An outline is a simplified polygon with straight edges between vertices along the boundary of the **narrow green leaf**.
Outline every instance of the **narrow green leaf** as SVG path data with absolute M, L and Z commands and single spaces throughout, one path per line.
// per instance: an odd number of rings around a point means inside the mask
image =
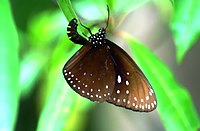
M 54 130 L 58 130 L 59 131 L 63 130 L 72 131 L 80 131 L 84 125 L 84 120 L 86 116 L 87 111 L 90 106 L 88 106 L 92 103 L 85 99 L 83 99 L 79 96 L 68 86 L 67 85 L 63 78 L 62 74 L 60 73 L 61 74 L 53 77 L 57 78 L 54 84 L 53 87 L 53 89 L 45 105 L 39 120 L 37 131 Z
M 46 68 L 49 61 L 50 57 L 49 57 L 54 49 L 52 46 L 54 47 L 56 46 L 56 42 L 62 39 L 63 44 L 59 44 L 61 45 L 66 44 L 67 37 L 66 34 L 66 23 L 67 23 L 66 19 L 61 12 L 57 10 L 58 11 L 47 10 L 35 16 L 29 21 L 28 26 L 28 33 L 24 35 L 29 38 L 29 42 L 28 43 L 32 46 L 31 50 L 25 51 L 24 51 L 22 59 L 20 63 L 21 67 L 20 74 L 20 81 L 21 97 L 26 97 L 30 95 L 28 94 L 31 94 L 35 84 L 38 80 L 38 76 L 39 78 Z M 69 47 L 71 46 L 66 46 Z
M 8 0 L 1 0 L 0 3 L 0 10 L 1 8 L 0 15 L 0 57 L 1 55 L 0 64 L 0 114 L 1 112 L 0 121 L 0 130 L 3 131 L 10 131 L 14 130 L 17 114 L 18 105 L 19 97 L 19 82 L 18 84 L 19 78 L 19 68 L 18 49 L 19 43 L 18 36 L 14 21 L 12 15 L 10 6 Z
M 71 0 L 57 0 L 57 2 L 60 8 L 63 12 L 68 21 L 73 20 L 71 19 L 76 18 L 78 21 L 79 19 L 76 14 L 74 10 L 70 1 Z M 82 28 L 83 27 L 78 26 L 78 30 L 82 30 L 80 31 L 84 32 Z
M 93 1 L 89 0 L 86 0 L 82 1 L 78 1 L 73 3 L 74 7 L 77 12 L 77 14 L 80 14 L 81 18 L 83 18 L 89 21 L 97 21 L 104 20 L 105 17 L 107 17 L 107 5 L 106 1 L 102 0 L 97 0 Z
M 176 80 L 173 74 L 172 73 L 163 62 L 162 62 L 150 51 L 140 43 L 135 40 L 128 35 L 126 34 L 122 34 L 123 38 L 129 43 L 134 54 L 135 59 L 149 80 L 152 85 L 152 86 L 155 91 L 157 97 L 158 107 L 158 111 L 165 127 L 167 131 L 195 131 L 200 125 L 199 117 L 194 107 L 191 99 L 190 96 L 184 87 L 181 86 Z
M 37 128 L 38 131 L 52 130 L 56 130 L 79 131 L 83 128 L 86 115 L 87 111 L 91 106 L 91 102 L 88 100 L 82 98 L 73 91 L 68 85 L 64 78 L 62 73 L 62 69 L 64 65 L 71 56 L 81 47 L 77 45 L 73 48 L 71 42 L 67 37 L 66 32 L 55 30 L 53 32 L 60 33 L 61 36 L 65 35 L 65 36 L 56 41 L 54 45 L 56 45 L 52 51 L 50 58 L 48 55 L 48 61 L 46 69 L 48 69 L 47 75 L 44 79 L 43 85 L 41 88 L 40 93 L 39 104 L 43 106 L 42 112 L 40 116 Z M 50 18 L 56 18 L 52 15 L 57 15 L 52 13 L 49 17 L 48 25 L 62 25 L 67 21 L 62 21 L 63 23 L 57 24 L 55 23 L 59 23 Z M 36 29 L 44 29 L 39 26 L 44 26 L 46 25 L 39 24 Z M 63 30 L 58 26 L 54 26 L 56 29 Z M 56 17 L 57 21 L 61 21 L 62 19 Z M 45 28 L 45 31 L 51 32 L 48 28 Z M 66 31 L 66 25 L 63 29 Z M 40 36 L 42 38 L 45 33 Z M 41 22 L 45 24 L 45 21 Z M 52 26 L 46 26 L 51 28 Z M 37 30 L 33 32 L 38 32 Z M 46 100 L 46 95 L 48 97 Z M 65 3 L 60 3 L 63 4 Z
M 171 4 L 174 5 L 174 0 L 170 0 Z
M 44 84 L 45 88 L 44 93 L 49 88 L 51 88 L 50 95 L 49 93 L 49 98 L 47 99 L 41 115 L 39 121 L 37 129 L 38 131 L 51 130 L 69 130 L 74 131 L 76 130 L 81 131 L 81 129 L 83 129 L 85 117 L 86 117 L 87 110 L 91 107 L 92 102 L 88 100 L 84 99 L 78 95 L 70 88 L 66 82 L 62 73 L 62 69 L 65 63 L 77 50 L 77 48 L 75 48 L 69 52 L 68 51 L 67 56 L 63 54 L 63 49 L 59 48 L 58 48 L 53 56 L 54 60 L 52 60 L 52 61 L 56 60 L 56 62 L 49 68 L 48 77 L 48 78 Z M 41 99 L 45 96 L 41 95 Z M 59 60 L 58 57 L 61 53 Z M 80 125 L 78 126 L 75 125 Z
M 71 1 L 69 0 L 57 0 L 57 2 L 60 8 L 63 12 L 65 16 L 67 19 L 68 20 L 70 20 L 74 18 L 78 18 L 77 17 L 75 13 L 71 4 Z
M 44 56 L 47 55 L 43 52 L 39 52 L 35 50 L 31 50 L 33 51 L 29 51 L 29 53 L 25 55 L 20 64 L 21 68 L 20 73 L 20 92 L 21 98 L 24 98 L 28 97 L 33 90 L 34 85 L 39 75 L 46 64 L 47 58 Z
M 172 19 L 171 24 L 171 28 L 173 32 L 173 36 L 175 40 L 177 55 L 177 61 L 180 62 L 181 62 L 187 51 L 196 43 L 199 38 L 200 34 L 200 24 L 199 20 L 200 16 L 200 1 L 198 0 L 175 0 L 175 10 Z
M 121 18 L 123 14 L 128 12 L 128 13 L 134 9 L 144 4 L 150 0 L 123 0 L 123 2 L 120 0 L 105 0 L 107 1 L 101 0 L 97 0 L 93 1 L 89 0 L 85 0 L 83 1 L 78 1 L 74 2 L 74 7 L 76 10 L 78 15 L 79 14 L 80 14 L 82 18 L 93 21 L 96 20 L 96 21 L 105 20 L 106 17 L 107 19 L 107 5 L 109 6 L 110 10 L 111 17 L 115 17 L 115 20 L 120 19 L 122 19 Z

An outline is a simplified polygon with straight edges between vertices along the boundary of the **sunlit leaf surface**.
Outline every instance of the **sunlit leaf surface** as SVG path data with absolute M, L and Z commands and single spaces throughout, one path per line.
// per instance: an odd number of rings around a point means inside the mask
M 200 20 L 199 22 L 200 14 L 200 1 L 198 0 L 175 0 L 174 12 L 171 23 L 171 28 L 173 32 L 173 36 L 175 41 L 177 54 L 177 58 L 178 62 L 182 62 L 181 61 L 189 49 L 196 43 L 199 38 L 200 34 Z
M 19 82 L 18 84 L 19 78 L 19 74 L 18 49 L 19 43 L 18 36 L 13 18 L 10 8 L 9 1 L 5 0 L 1 0 L 0 3 L 0 10 L 1 8 L 0 15 L 0 58 L 1 56 L 0 63 L 0 115 L 0 130 L 3 131 L 10 131 L 14 129 L 15 125 L 18 107 L 19 97 Z
M 38 123 L 37 129 L 38 131 L 51 130 L 79 130 L 83 129 L 84 125 L 84 120 L 86 117 L 87 110 L 91 107 L 91 102 L 88 100 L 82 98 L 78 95 L 70 88 L 66 82 L 62 73 L 62 69 L 64 65 L 71 56 L 81 47 L 76 44 L 75 49 L 73 45 L 72 47 L 72 42 L 67 38 L 66 31 L 67 24 L 66 20 L 63 20 L 64 16 L 59 13 L 51 13 L 50 17 L 48 11 L 41 16 L 37 18 L 36 22 L 35 19 L 30 28 L 30 30 L 37 40 L 46 41 L 45 43 L 51 42 L 48 37 L 46 32 L 37 34 L 41 30 L 49 32 L 56 32 L 56 35 L 60 33 L 60 37 L 55 37 L 55 33 L 51 34 L 51 38 L 58 38 L 53 42 L 54 47 L 50 57 L 47 57 L 49 61 L 43 60 L 43 56 L 35 60 L 36 62 L 40 62 L 43 67 L 46 61 L 45 69 L 47 72 L 47 77 L 43 81 L 43 85 L 40 90 L 40 95 L 39 99 L 41 108 L 43 106 L 41 113 Z M 48 18 L 48 24 L 45 23 L 45 18 Z M 51 28 L 44 30 L 49 24 Z M 44 56 L 49 52 L 43 52 Z M 56 21 L 52 18 L 56 17 Z M 36 66 L 32 69 L 37 69 Z M 34 72 L 31 73 L 34 75 Z M 79 126 L 75 125 L 79 124 Z M 81 117 L 80 115 L 81 112 Z

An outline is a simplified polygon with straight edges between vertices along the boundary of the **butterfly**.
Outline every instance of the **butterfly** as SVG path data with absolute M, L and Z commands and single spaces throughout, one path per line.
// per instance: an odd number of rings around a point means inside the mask
M 133 110 L 134 111 L 145 112 L 149 112 L 154 110 L 157 106 L 157 102 L 156 98 L 155 93 L 146 77 L 137 65 L 129 55 L 122 49 L 114 43 L 106 38 L 106 30 L 108 25 L 109 17 L 109 8 L 108 11 L 108 19 L 107 23 L 106 28 L 100 28 L 97 33 L 93 34 L 89 28 L 81 24 L 84 27 L 89 31 L 90 35 L 87 39 L 80 35 L 77 30 L 78 22 L 76 18 L 72 19 L 69 23 L 67 29 L 67 35 L 71 41 L 82 46 L 69 60 L 64 66 L 63 70 L 63 74 L 65 79 L 71 88 L 80 95 L 92 101 L 101 102 L 108 102 L 118 106 Z

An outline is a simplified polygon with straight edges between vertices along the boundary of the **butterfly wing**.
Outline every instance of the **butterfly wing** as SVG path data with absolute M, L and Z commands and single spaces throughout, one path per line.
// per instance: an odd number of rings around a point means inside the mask
M 119 106 L 134 110 L 135 111 L 147 112 L 151 111 L 155 109 L 157 105 L 155 94 L 150 84 L 142 72 L 136 64 L 125 51 L 107 39 L 106 42 L 110 46 L 113 59 L 115 66 L 116 77 L 115 84 L 114 92 L 112 94 L 108 102 L 116 105 Z
M 111 57 L 109 48 L 108 47 L 104 45 L 96 47 L 91 47 L 92 44 L 86 44 L 66 63 L 63 69 L 63 73 L 66 80 L 72 89 L 82 96 L 94 101 L 102 102 L 107 100 L 110 96 L 112 93 L 114 89 L 115 79 L 115 71 L 113 61 Z

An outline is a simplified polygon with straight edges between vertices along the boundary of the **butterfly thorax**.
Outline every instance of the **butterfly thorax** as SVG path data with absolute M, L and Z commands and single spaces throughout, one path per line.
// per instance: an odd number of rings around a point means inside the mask
M 90 36 L 89 38 L 89 42 L 93 44 L 94 46 L 95 44 L 95 48 L 97 45 L 103 45 L 101 44 L 105 43 L 105 36 L 106 32 L 104 28 L 100 28 L 98 32 L 97 33 Z

